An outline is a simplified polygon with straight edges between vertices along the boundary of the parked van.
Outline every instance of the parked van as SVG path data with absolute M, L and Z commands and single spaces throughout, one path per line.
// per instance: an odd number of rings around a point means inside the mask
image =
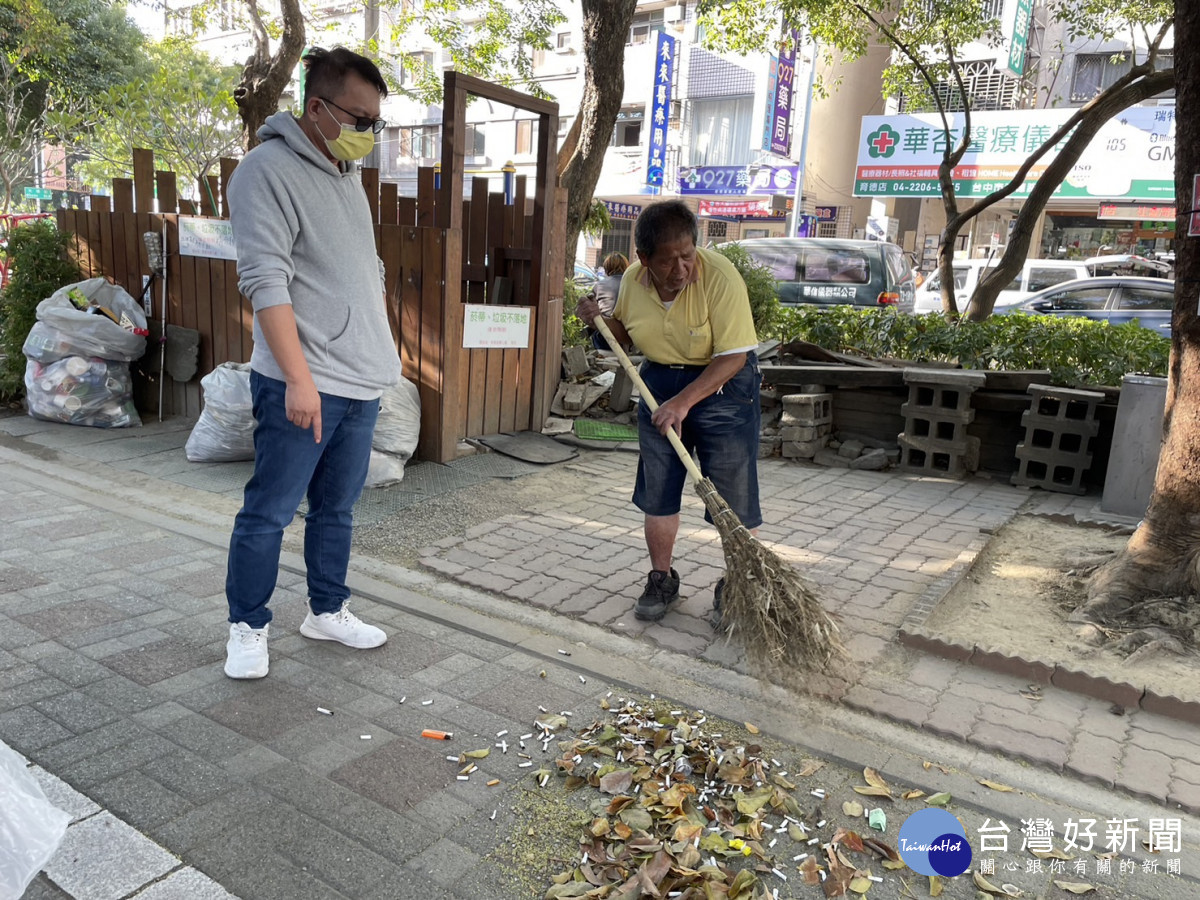
M 779 283 L 779 298 L 784 305 L 808 304 L 825 306 L 846 305 L 869 307 L 891 305 L 904 312 L 911 312 L 915 290 L 915 279 L 910 262 L 900 247 L 889 242 L 824 238 L 757 238 L 736 242 L 756 261 L 769 267 Z
M 1020 274 L 1001 291 L 996 300 L 994 311 L 1002 311 L 1021 302 L 1034 293 L 1064 282 L 1093 275 L 1084 260 L 1026 259 Z M 964 311 L 985 270 L 996 266 L 1000 260 L 994 259 L 957 260 L 953 262 L 955 299 L 960 311 Z M 942 311 L 940 274 L 936 271 L 929 276 L 916 293 L 914 312 L 918 314 Z

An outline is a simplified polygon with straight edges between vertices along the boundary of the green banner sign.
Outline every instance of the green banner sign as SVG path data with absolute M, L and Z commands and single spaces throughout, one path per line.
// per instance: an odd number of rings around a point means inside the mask
M 53 199 L 53 193 L 52 189 L 35 187 L 24 187 L 24 197 L 28 200 L 43 200 L 48 201 Z
M 1012 31 L 1009 44 L 1009 54 L 1006 69 L 1017 77 L 1023 76 L 1027 52 L 1028 36 L 1030 28 L 1033 5 L 1032 0 L 1017 0 Z

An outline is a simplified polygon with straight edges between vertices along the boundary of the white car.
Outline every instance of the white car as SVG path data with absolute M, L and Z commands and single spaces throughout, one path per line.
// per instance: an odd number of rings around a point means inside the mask
M 1018 304 L 1033 294 L 1063 282 L 1088 277 L 1092 274 L 1084 260 L 1026 259 L 1019 276 L 1007 285 L 997 298 L 993 311 L 1001 312 Z M 964 311 L 967 302 L 973 294 L 986 268 L 994 268 L 1000 260 L 957 260 L 953 262 L 955 300 L 960 311 Z M 917 314 L 942 311 L 940 274 L 934 271 L 916 292 L 913 312 Z

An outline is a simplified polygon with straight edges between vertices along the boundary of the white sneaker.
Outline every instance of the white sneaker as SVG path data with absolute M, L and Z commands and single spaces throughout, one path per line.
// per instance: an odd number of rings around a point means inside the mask
M 363 622 L 350 612 L 345 602 L 341 609 L 335 612 L 316 615 L 310 610 L 299 631 L 302 635 L 311 639 L 336 641 L 355 649 L 366 649 L 380 646 L 386 642 L 387 636 L 383 630 Z
M 269 625 L 265 625 L 259 629 L 251 628 L 248 624 L 240 622 L 230 624 L 230 636 L 226 647 L 227 655 L 224 671 L 227 676 L 234 679 L 259 679 L 268 675 L 269 661 L 267 642 Z

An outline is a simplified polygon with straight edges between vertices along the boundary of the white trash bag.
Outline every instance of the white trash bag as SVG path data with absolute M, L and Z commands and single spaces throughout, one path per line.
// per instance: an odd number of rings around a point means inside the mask
M 33 359 L 27 360 L 25 377 L 26 405 L 30 416 L 38 419 L 92 427 L 119 427 L 138 426 L 142 424 L 133 400 L 129 363 L 93 357 L 68 356 L 59 360 L 40 362 Z
M 188 460 L 194 462 L 223 462 L 254 459 L 253 435 L 255 426 L 253 415 L 249 364 L 225 362 L 201 379 L 204 404 L 201 414 L 185 445 L 185 453 Z
M 4 743 L 0 742 L 0 868 L 0 897 L 20 898 L 32 880 L 56 852 L 71 820 L 70 814 L 52 805 L 46 798 L 39 784 L 19 756 Z
M 140 358 L 145 353 L 147 324 L 144 312 L 135 299 L 122 288 L 100 277 L 62 287 L 38 304 L 36 311 L 37 320 L 23 346 L 26 358 L 42 362 L 52 362 L 69 356 L 90 357 L 129 362 Z
M 420 397 L 416 386 L 403 377 L 398 384 L 385 390 L 380 399 L 380 408 L 373 439 L 371 457 L 367 478 L 364 486 L 374 488 L 383 487 L 400 482 L 403 478 L 405 462 L 413 455 L 418 444 L 420 427 Z

